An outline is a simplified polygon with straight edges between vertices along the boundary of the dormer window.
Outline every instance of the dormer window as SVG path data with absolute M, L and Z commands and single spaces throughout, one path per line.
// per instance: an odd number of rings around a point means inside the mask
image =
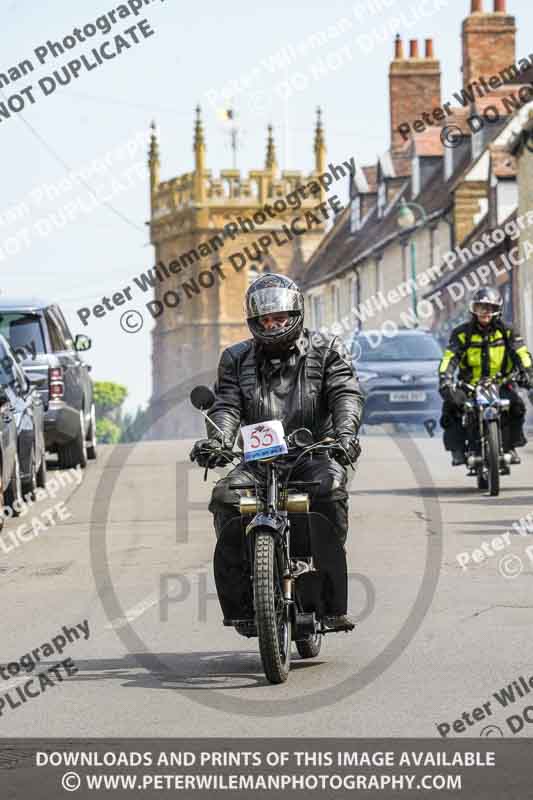
M 378 216 L 382 217 L 385 209 L 386 203 L 386 186 L 385 181 L 382 180 L 379 184 L 378 187 L 377 206 L 378 204 Z
M 350 233 L 353 234 L 357 232 L 360 228 L 361 224 L 361 198 L 359 194 L 352 199 L 351 209 L 350 224 Z

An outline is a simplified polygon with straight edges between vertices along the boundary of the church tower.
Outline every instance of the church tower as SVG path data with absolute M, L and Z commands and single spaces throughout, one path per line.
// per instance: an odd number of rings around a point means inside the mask
M 153 407 L 175 387 L 180 386 L 197 375 L 202 382 L 213 383 L 220 354 L 225 347 L 250 336 L 243 317 L 244 295 L 251 280 L 263 271 L 276 271 L 296 278 L 324 236 L 327 222 L 322 221 L 302 234 L 288 239 L 286 232 L 294 221 L 325 199 L 324 194 L 307 194 L 300 209 L 292 207 L 287 197 L 326 170 L 326 150 L 320 110 L 317 115 L 314 143 L 315 170 L 307 176 L 300 171 L 279 171 L 273 127 L 268 125 L 265 166 L 242 176 L 238 169 L 224 169 L 216 177 L 207 166 L 205 137 L 200 108 L 196 107 L 193 144 L 194 170 L 161 182 L 159 147 L 156 130 L 153 123 L 148 160 L 151 198 L 150 236 L 154 248 L 157 279 L 154 284 L 152 345 Z M 193 437 L 204 430 L 202 418 L 186 402 L 165 410 L 164 416 L 156 414 L 152 434 L 155 438 Z M 270 234 L 273 244 L 265 253 L 257 240 Z

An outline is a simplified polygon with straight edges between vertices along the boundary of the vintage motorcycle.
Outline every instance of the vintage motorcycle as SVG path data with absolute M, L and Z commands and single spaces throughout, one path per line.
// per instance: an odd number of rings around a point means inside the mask
M 510 400 L 500 397 L 500 389 L 502 385 L 510 383 L 518 378 L 516 373 L 504 377 L 500 374 L 490 377 L 482 378 L 475 386 L 462 381 L 457 382 L 457 388 L 465 392 L 467 399 L 464 404 L 462 423 L 467 433 L 466 461 L 469 468 L 468 475 L 476 476 L 478 489 L 484 492 L 488 490 L 489 496 L 497 496 L 500 491 L 500 475 L 510 475 L 511 454 L 504 452 L 502 444 L 502 423 L 506 423 L 503 416 L 509 412 Z
M 222 530 L 215 549 L 215 563 L 224 546 L 224 537 L 233 534 L 227 528 L 237 525 L 244 542 L 245 569 L 250 581 L 254 619 L 232 620 L 225 622 L 246 637 L 258 637 L 263 670 L 269 682 L 277 685 L 286 681 L 290 670 L 291 644 L 294 640 L 299 656 L 306 659 L 319 655 L 323 637 L 326 633 L 353 630 L 354 624 L 329 630 L 322 620 L 331 612 L 332 604 L 345 605 L 347 594 L 347 571 L 345 550 L 329 521 L 323 515 L 310 511 L 310 492 L 317 482 L 291 481 L 291 475 L 298 461 L 311 452 L 328 452 L 341 446 L 331 437 L 314 443 L 312 433 L 303 427 L 285 436 L 281 421 L 274 420 L 241 427 L 243 452 L 221 448 L 218 452 L 226 457 L 228 463 L 244 458 L 246 462 L 255 464 L 254 483 L 230 485 L 230 489 L 240 490 L 240 516 Z M 208 419 L 206 411 L 214 403 L 214 395 L 208 387 L 198 386 L 191 393 L 191 403 Z
M 503 446 L 502 427 L 506 422 L 505 415 L 509 413 L 510 399 L 500 397 L 500 388 L 505 385 L 516 383 L 523 386 L 523 377 L 518 370 L 505 376 L 501 374 L 483 378 L 475 385 L 459 380 L 454 384 L 454 388 L 463 391 L 467 397 L 463 407 L 462 424 L 466 432 L 467 441 L 465 455 L 466 462 L 469 469 L 467 475 L 476 477 L 478 489 L 492 496 L 500 495 L 500 476 L 511 474 L 511 454 L 504 452 Z M 423 422 L 427 432 L 432 438 L 437 425 L 437 420 L 429 419 Z M 533 392 L 529 392 L 530 400 L 533 404 Z

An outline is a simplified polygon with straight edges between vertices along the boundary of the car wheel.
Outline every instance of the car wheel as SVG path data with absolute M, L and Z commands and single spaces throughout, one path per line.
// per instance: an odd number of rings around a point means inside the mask
M 47 476 L 46 452 L 43 448 L 41 462 L 38 470 L 36 476 L 36 482 L 38 488 L 46 488 Z
M 63 446 L 58 448 L 58 459 L 60 469 L 73 469 L 79 466 L 83 469 L 87 464 L 87 446 L 83 410 L 79 411 L 79 424 L 77 433 L 75 439 Z
M 24 497 L 29 493 L 32 500 L 35 496 L 35 494 L 37 487 L 37 471 L 35 461 L 35 450 L 33 447 L 30 457 L 30 466 L 29 477 L 24 481 L 22 481 L 22 492 Z
M 13 513 L 13 516 L 17 516 L 21 513 L 15 506 L 15 504 L 19 505 L 23 502 L 19 460 L 17 454 L 15 458 L 15 466 L 9 483 L 4 493 L 4 504 L 12 509 Z
M 97 457 L 97 450 L 96 427 L 96 416 L 94 402 L 91 407 L 89 428 L 87 438 L 87 458 L 94 461 Z

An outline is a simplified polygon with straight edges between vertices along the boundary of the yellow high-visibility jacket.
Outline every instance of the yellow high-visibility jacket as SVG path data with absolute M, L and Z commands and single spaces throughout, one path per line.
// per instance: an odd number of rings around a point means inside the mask
M 439 366 L 439 374 L 441 378 L 452 379 L 458 367 L 460 380 L 473 384 L 477 383 L 483 377 L 491 377 L 499 373 L 506 375 L 516 369 L 525 372 L 533 383 L 533 360 L 521 336 L 510 327 L 499 321 L 484 329 L 476 323 L 468 322 L 456 327 L 452 332 L 449 344 Z

